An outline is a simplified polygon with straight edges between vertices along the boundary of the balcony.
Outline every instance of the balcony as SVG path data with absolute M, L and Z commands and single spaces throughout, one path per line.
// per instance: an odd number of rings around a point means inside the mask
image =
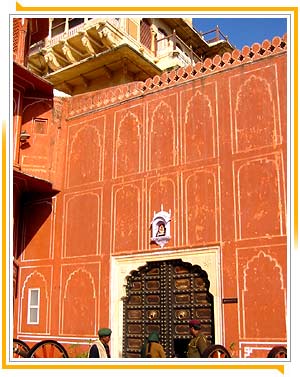
M 157 60 L 157 64 L 162 70 L 169 69 L 175 67 L 184 67 L 188 65 L 194 65 L 203 59 L 194 52 L 192 47 L 187 45 L 182 39 L 178 37 L 175 31 L 173 33 L 167 36 L 156 41 L 155 56 Z
M 30 51 L 28 66 L 31 71 L 51 82 L 55 88 L 68 94 L 72 95 L 135 81 L 142 81 L 168 70 L 189 65 L 193 65 L 202 60 L 209 49 L 209 45 L 202 36 L 180 19 L 163 19 L 167 28 L 176 27 L 172 33 L 159 39 L 153 39 L 146 45 L 140 42 L 139 22 L 131 18 L 131 25 L 125 23 L 125 19 L 113 18 L 96 18 L 94 19 L 68 19 L 74 24 L 67 24 L 67 19 L 54 19 L 62 21 L 56 23 L 49 37 L 31 46 Z M 185 42 L 184 38 L 190 41 L 190 46 Z M 151 38 L 155 35 L 151 32 Z

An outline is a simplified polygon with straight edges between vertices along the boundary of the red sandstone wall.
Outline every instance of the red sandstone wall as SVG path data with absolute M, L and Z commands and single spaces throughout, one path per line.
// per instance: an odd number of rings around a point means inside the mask
M 108 325 L 109 311 L 109 255 L 135 254 L 157 249 L 157 245 L 151 245 L 149 227 L 154 211 L 159 211 L 162 203 L 166 211 L 172 210 L 171 239 L 166 248 L 175 249 L 214 245 L 220 245 L 222 254 L 222 297 L 236 297 L 239 304 L 224 304 L 224 322 L 225 346 L 235 343 L 234 356 L 264 357 L 267 351 L 260 351 L 260 342 L 286 342 L 285 326 L 287 285 L 286 246 L 286 55 L 284 42 L 277 39 L 262 48 L 254 45 L 252 51 L 234 52 L 196 66 L 170 73 L 146 82 L 117 87 L 111 90 L 94 92 L 69 99 L 66 103 L 66 114 L 52 137 L 43 142 L 43 135 L 35 135 L 39 139 L 34 150 L 22 151 L 22 164 L 31 172 L 30 162 L 36 156 L 40 156 L 40 177 L 46 177 L 54 159 L 58 162 L 52 177 L 61 191 L 53 201 L 43 203 L 38 216 L 45 219 L 36 234 L 29 221 L 25 225 L 25 239 L 34 233 L 33 239 L 27 243 L 22 256 L 19 309 L 21 314 L 25 305 L 22 301 L 27 289 L 39 279 L 41 287 L 45 290 L 42 313 L 45 319 L 41 328 L 32 329 L 19 318 L 18 329 L 20 334 L 32 333 L 53 334 L 58 337 L 94 337 L 99 325 Z M 33 206 L 28 209 L 28 217 L 35 211 Z M 48 114 L 45 108 L 40 113 Z
M 56 98 L 54 106 L 52 100 L 35 98 L 37 100 L 30 100 L 27 104 L 25 99 L 23 104 L 21 132 L 25 131 L 31 136 L 28 140 L 20 145 L 19 160 L 23 172 L 51 182 L 55 186 L 61 174 L 61 161 L 58 161 L 58 154 L 60 150 L 60 144 L 62 141 L 60 137 L 61 128 L 61 124 L 56 113 L 60 113 L 61 101 Z

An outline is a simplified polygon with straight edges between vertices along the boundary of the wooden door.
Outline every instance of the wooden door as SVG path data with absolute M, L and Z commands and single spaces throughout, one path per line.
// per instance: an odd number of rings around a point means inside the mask
M 166 352 L 167 357 L 186 357 L 187 345 L 191 338 L 188 323 L 190 319 L 200 319 L 203 331 L 211 342 L 214 343 L 214 320 L 213 297 L 209 292 L 209 282 L 207 274 L 200 266 L 184 262 L 180 259 L 174 260 L 152 261 L 134 271 L 127 277 L 126 294 L 124 298 L 123 327 L 123 357 L 128 358 L 140 357 L 140 350 L 144 341 L 152 331 L 157 331 L 160 336 L 160 340 Z

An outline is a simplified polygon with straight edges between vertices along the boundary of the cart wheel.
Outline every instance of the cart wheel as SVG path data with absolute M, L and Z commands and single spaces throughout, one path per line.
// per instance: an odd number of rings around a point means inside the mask
M 13 339 L 13 357 L 16 358 L 24 358 L 28 357 L 28 354 L 30 350 L 30 347 L 23 341 L 17 339 Z
M 68 358 L 68 356 L 67 352 L 63 346 L 59 343 L 57 341 L 51 340 L 44 340 L 34 345 L 31 349 L 28 355 L 29 358 Z
M 207 358 L 231 358 L 231 356 L 230 354 L 224 346 L 214 344 L 205 349 L 202 357 Z
M 287 358 L 287 348 L 283 346 L 275 346 L 277 347 L 273 347 L 269 352 L 267 356 L 269 358 Z

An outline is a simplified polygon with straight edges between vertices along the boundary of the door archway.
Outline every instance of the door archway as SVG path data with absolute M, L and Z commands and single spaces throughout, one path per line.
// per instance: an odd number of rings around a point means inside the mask
M 153 331 L 157 331 L 160 335 L 160 340 L 166 352 L 167 357 L 186 357 L 186 348 L 191 337 L 189 331 L 188 323 L 190 319 L 200 319 L 203 331 L 211 342 L 214 343 L 214 317 L 213 296 L 209 291 L 210 284 L 207 273 L 198 265 L 193 265 L 180 259 L 149 261 L 143 266 L 133 271 L 127 276 L 126 295 L 123 299 L 123 334 L 122 357 L 129 358 L 135 358 L 140 357 L 140 349 L 147 336 Z

